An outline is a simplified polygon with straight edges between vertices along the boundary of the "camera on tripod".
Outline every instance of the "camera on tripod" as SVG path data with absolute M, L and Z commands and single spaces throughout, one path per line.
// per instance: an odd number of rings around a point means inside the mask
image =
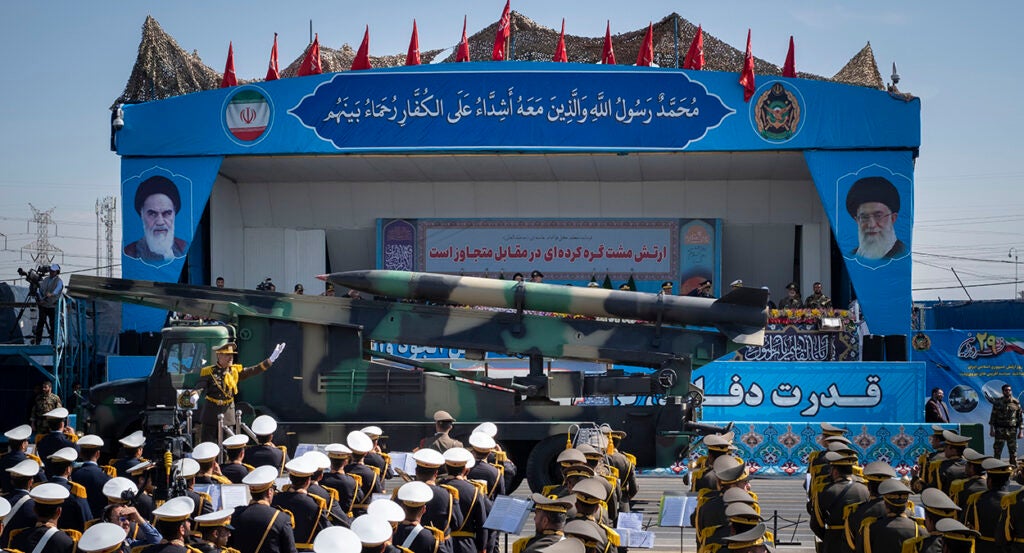
M 261 282 L 256 285 L 256 289 L 260 291 L 275 291 L 276 288 L 272 281 L 271 277 L 266 277 L 264 281 Z
M 27 271 L 19 267 L 17 270 L 18 274 L 24 278 L 29 284 L 28 298 L 38 299 L 38 292 L 40 284 L 43 278 L 49 274 L 50 270 L 49 266 L 41 265 L 36 268 L 31 268 Z
M 157 465 L 153 477 L 154 499 L 163 500 L 184 495 L 187 487 L 183 478 L 175 470 L 176 463 L 192 450 L 192 441 L 187 428 L 184 411 L 173 407 L 155 407 L 145 411 L 147 444 L 152 444 L 152 449 L 148 453 Z

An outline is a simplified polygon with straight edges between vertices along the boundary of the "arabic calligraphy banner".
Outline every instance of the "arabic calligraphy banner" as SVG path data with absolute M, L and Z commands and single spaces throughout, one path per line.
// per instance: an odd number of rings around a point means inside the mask
M 950 422 L 963 424 L 978 423 L 986 425 L 985 439 L 987 451 L 993 442 L 987 431 L 993 399 L 1000 397 L 1002 385 L 1011 384 L 1018 399 L 1024 401 L 1021 379 L 1024 375 L 1024 331 L 1000 330 L 987 331 L 931 330 L 916 334 L 912 340 L 912 359 L 928 364 L 926 388 L 915 404 L 923 418 L 924 404 L 932 388 L 938 387 L 943 390 Z
M 908 363 L 892 364 L 868 362 L 836 363 L 789 362 L 785 363 L 732 361 L 714 361 L 696 371 L 694 383 L 705 391 L 702 420 L 760 421 L 770 420 L 793 421 L 822 421 L 901 422 L 921 420 L 921 398 L 925 388 L 923 363 Z

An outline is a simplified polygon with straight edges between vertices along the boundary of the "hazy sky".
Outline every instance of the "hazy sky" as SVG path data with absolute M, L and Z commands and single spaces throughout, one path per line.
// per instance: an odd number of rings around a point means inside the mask
M 563 1 L 517 0 L 511 7 L 547 27 L 558 28 L 564 16 L 568 35 L 600 36 L 610 19 L 613 33 L 635 30 L 674 11 L 741 50 L 750 27 L 755 55 L 782 66 L 790 34 L 795 37 L 797 69 L 831 77 L 869 40 L 886 81 L 895 60 L 901 76 L 900 88 L 922 100 L 922 146 L 916 169 L 916 223 L 914 243 L 914 299 L 967 299 L 950 268 L 955 269 L 975 299 L 1011 298 L 1016 274 L 1009 248 L 1024 248 L 1024 193 L 1020 185 L 1024 175 L 1017 158 L 1024 112 L 1018 99 L 1022 86 L 1019 21 L 1024 12 L 1022 2 L 980 2 L 970 6 L 946 1 L 920 2 L 697 2 L 575 0 Z M 206 64 L 222 72 L 229 41 L 233 41 L 237 75 L 245 79 L 263 78 L 274 31 L 279 33 L 281 68 L 299 56 L 307 43 L 310 19 L 324 46 L 359 45 L 365 24 L 370 26 L 372 55 L 405 53 L 413 17 L 418 21 L 421 50 L 450 47 L 459 40 L 465 14 L 470 35 L 498 18 L 504 1 L 363 2 L 177 1 L 34 2 L 11 0 L 0 3 L 2 72 L 0 84 L 0 234 L 0 279 L 15 278 L 17 267 L 30 265 L 19 250 L 35 238 L 29 203 L 42 210 L 54 209 L 50 240 L 63 251 L 64 272 L 95 267 L 97 198 L 119 195 L 119 158 L 109 150 L 109 107 L 122 91 L 135 61 L 143 22 L 149 13 L 188 51 L 196 50 Z M 120 260 L 120 220 L 116 228 L 115 260 Z

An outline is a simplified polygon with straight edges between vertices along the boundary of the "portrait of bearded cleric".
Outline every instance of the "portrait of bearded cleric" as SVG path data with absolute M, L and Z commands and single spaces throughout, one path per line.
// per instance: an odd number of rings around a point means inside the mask
M 141 238 L 126 245 L 123 250 L 124 255 L 154 266 L 162 266 L 175 259 L 184 257 L 188 250 L 188 242 L 175 236 L 175 220 L 182 207 L 181 195 L 175 183 L 164 176 L 157 175 L 148 178 L 140 184 L 135 194 L 134 207 L 142 223 L 143 234 Z

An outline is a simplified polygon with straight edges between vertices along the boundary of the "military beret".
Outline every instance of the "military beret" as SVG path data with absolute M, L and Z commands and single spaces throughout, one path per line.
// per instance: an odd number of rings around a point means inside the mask
M 199 527 L 224 527 L 230 530 L 235 529 L 229 524 L 235 509 L 222 509 L 209 513 L 200 515 L 195 517 L 195 521 Z
M 445 464 L 455 467 L 463 467 L 472 468 L 475 464 L 475 459 L 469 451 L 460 447 L 448 448 L 443 454 L 443 457 Z
M 48 505 L 58 505 L 63 504 L 66 499 L 70 496 L 70 491 L 62 485 L 54 483 L 43 483 L 33 487 L 28 495 L 37 503 Z
M 393 530 L 391 524 L 385 518 L 378 516 L 365 514 L 356 518 L 351 525 L 351 529 L 358 537 L 363 546 L 375 546 L 383 544 L 392 537 Z
M 881 482 L 878 489 L 878 493 L 881 495 L 904 494 L 910 494 L 911 491 L 901 480 L 893 478 Z
M 921 493 L 921 502 L 926 511 L 932 512 L 934 514 L 941 517 L 954 517 L 957 511 L 961 511 L 961 508 L 954 502 L 943 492 L 936 488 L 926 488 Z
M 49 411 L 44 414 L 44 417 L 54 419 L 66 419 L 69 415 L 69 411 L 65 408 L 59 407 Z
M 586 542 L 596 543 L 603 546 L 607 541 L 607 534 L 602 527 L 592 520 L 582 519 L 575 519 L 567 522 L 563 530 L 566 535 L 574 536 Z
M 77 550 L 89 553 L 100 553 L 117 548 L 119 549 L 127 536 L 126 532 L 120 525 L 106 522 L 101 522 L 92 525 L 83 532 L 77 543 Z
M 375 516 L 379 516 L 384 518 L 390 522 L 395 523 L 402 522 L 405 518 L 405 513 L 403 508 L 397 503 L 390 499 L 385 498 L 372 501 L 367 508 L 367 514 Z
M 251 429 L 253 433 L 259 436 L 268 436 L 273 434 L 277 431 L 278 424 L 276 420 L 268 415 L 263 415 L 256 418 L 253 422 Z
M 25 424 L 16 427 L 4 433 L 4 435 L 8 440 L 19 441 L 27 440 L 32 434 L 32 426 Z
M 174 207 L 176 213 L 180 211 L 181 205 L 180 195 L 177 186 L 169 178 L 159 175 L 155 175 L 142 182 L 137 188 L 134 201 L 135 211 L 141 214 L 143 205 L 148 197 L 155 194 L 162 194 L 168 197 L 171 201 Z
M 534 504 L 534 509 L 555 512 L 565 513 L 574 506 L 575 498 L 571 497 L 550 498 L 538 493 L 533 493 L 530 497 Z
M 363 454 L 367 453 L 373 449 L 373 444 L 371 439 L 364 433 L 360 431 L 351 431 L 347 436 L 347 445 L 353 453 L 359 454 Z
M 122 477 L 114 477 L 106 482 L 103 486 L 102 491 L 103 495 L 107 498 L 109 503 L 116 504 L 122 504 L 128 501 L 123 497 L 127 491 L 133 498 L 138 492 L 138 488 L 135 483 L 129 479 Z
M 314 553 L 359 553 L 362 549 L 362 544 L 358 535 L 351 529 L 339 526 L 334 526 L 323 529 L 314 537 L 313 548 Z
M 851 217 L 856 217 L 859 206 L 867 202 L 876 202 L 884 204 L 894 213 L 900 211 L 900 197 L 896 188 L 888 179 L 878 176 L 860 178 L 853 185 L 848 192 L 846 200 L 846 208 Z
M 219 455 L 220 451 L 220 447 L 216 444 L 212 442 L 203 442 L 196 445 L 193 449 L 191 457 L 199 462 L 211 461 Z
M 154 510 L 152 514 L 155 520 L 173 522 L 184 521 L 190 517 L 195 508 L 195 504 L 192 498 L 185 496 L 178 496 L 170 499 Z
M 604 480 L 599 477 L 589 477 L 577 483 L 573 486 L 573 492 L 577 498 L 585 503 L 595 503 L 603 500 L 607 498 L 607 494 L 604 487 L 598 479 Z
M 718 478 L 720 483 L 726 485 L 741 481 L 747 478 L 749 474 L 745 463 L 739 458 L 729 455 L 723 455 L 714 460 L 713 467 L 713 471 Z
M 959 435 L 953 432 L 948 430 L 943 430 L 943 436 L 944 440 L 948 445 L 956 447 L 966 446 L 969 442 L 970 438 L 966 436 Z
M 556 459 L 557 462 L 564 465 L 567 464 L 586 463 L 586 459 L 582 452 L 575 448 L 569 448 L 560 452 Z
M 278 470 L 276 467 L 267 465 L 257 467 L 251 471 L 242 479 L 242 483 L 248 486 L 252 492 L 261 492 L 270 488 L 274 483 L 278 475 Z

